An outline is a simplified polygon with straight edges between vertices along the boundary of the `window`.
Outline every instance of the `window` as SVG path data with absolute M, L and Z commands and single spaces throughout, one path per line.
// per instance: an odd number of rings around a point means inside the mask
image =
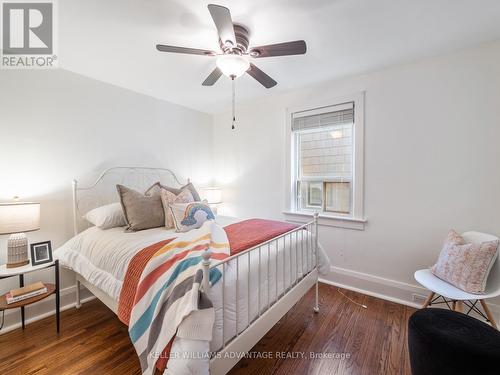
M 363 139 L 362 118 L 362 97 L 353 97 L 350 101 L 345 101 L 340 104 L 311 109 L 298 110 L 289 113 L 291 122 L 291 165 L 292 188 L 291 200 L 292 212 L 303 213 L 319 212 L 327 216 L 358 218 L 363 218 L 362 205 L 362 167 L 363 163 L 362 144 Z

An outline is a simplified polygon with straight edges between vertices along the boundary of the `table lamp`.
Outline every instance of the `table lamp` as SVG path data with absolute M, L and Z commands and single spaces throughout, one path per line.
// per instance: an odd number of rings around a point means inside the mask
M 208 188 L 204 188 L 202 193 L 205 199 L 210 206 L 215 215 L 216 213 L 217 215 L 217 205 L 222 203 L 222 189 L 218 187 L 210 187 Z
M 25 232 L 34 231 L 40 229 L 40 204 L 28 202 L 14 202 L 12 203 L 0 203 L 0 235 L 6 234 L 10 234 L 8 242 L 7 268 L 13 268 L 23 266 L 29 264 L 28 249 L 28 241 Z

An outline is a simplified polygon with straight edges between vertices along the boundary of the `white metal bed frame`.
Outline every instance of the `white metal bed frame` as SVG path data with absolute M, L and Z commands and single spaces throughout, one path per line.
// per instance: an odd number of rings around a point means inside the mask
M 240 356 L 226 355 L 232 352 L 241 353 L 248 352 L 306 293 L 311 287 L 315 286 L 315 299 L 314 312 L 319 312 L 318 297 L 318 214 L 316 213 L 312 221 L 265 242 L 220 261 L 212 263 L 208 250 L 203 256 L 202 266 L 204 275 L 202 286 L 207 293 L 210 289 L 209 278 L 210 269 L 217 267 L 222 270 L 222 308 L 222 348 L 216 352 L 210 362 L 210 374 L 215 375 L 225 375 L 239 360 Z M 127 186 L 144 191 L 148 187 L 158 181 L 168 184 L 182 185 L 178 178 L 170 169 L 143 167 L 114 167 L 104 171 L 91 186 L 80 187 L 77 181 L 73 179 L 73 207 L 74 235 L 78 234 L 83 224 L 83 213 L 101 205 L 117 201 L 115 183 L 127 183 Z M 258 275 L 254 275 L 253 279 L 258 279 L 258 316 L 251 322 L 250 308 L 248 308 L 248 321 L 246 326 L 241 332 L 237 327 L 235 336 L 226 340 L 224 333 L 225 327 L 224 314 L 226 307 L 224 300 L 225 282 L 224 272 L 229 262 L 236 262 L 238 270 L 239 260 L 248 257 L 249 266 L 251 253 L 258 255 Z M 289 287 L 285 283 L 285 259 L 282 264 L 283 284 L 283 291 L 278 295 L 278 251 L 275 252 L 276 277 L 275 300 L 270 302 L 270 283 L 267 283 L 267 301 L 261 300 L 261 253 L 267 251 L 267 276 L 269 280 L 271 249 L 273 241 L 277 248 L 280 241 L 283 241 L 283 258 L 288 251 L 291 257 L 295 251 L 295 268 L 290 260 Z M 84 286 L 116 314 L 118 310 L 118 303 L 103 291 L 90 283 L 82 276 L 75 272 L 77 281 L 76 296 L 76 308 L 81 307 L 80 286 Z M 113 186 L 104 195 L 93 192 L 111 176 L 115 177 L 111 179 Z M 250 290 L 250 265 L 247 269 L 247 285 Z M 304 230 L 312 234 L 307 238 L 304 245 Z M 250 307 L 250 293 L 247 293 L 247 303 Z M 304 251 L 307 264 L 304 273 Z M 239 272 L 237 272 L 236 285 L 239 285 Z M 238 322 L 238 310 L 236 306 L 236 322 Z M 302 236 L 302 243 L 298 245 L 299 236 Z M 299 271 L 299 253 L 301 262 Z M 292 240 L 295 235 L 295 246 Z

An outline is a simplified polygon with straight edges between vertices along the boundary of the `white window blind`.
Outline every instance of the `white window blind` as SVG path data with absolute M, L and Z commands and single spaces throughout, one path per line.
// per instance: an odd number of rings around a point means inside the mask
M 299 209 L 321 209 L 325 211 L 350 214 L 352 197 L 354 110 L 354 102 L 343 104 L 294 113 L 291 122 L 295 151 L 296 201 Z
M 297 112 L 292 115 L 292 131 L 296 131 L 329 127 L 344 124 L 352 124 L 354 121 L 354 102 L 348 103 L 311 110 L 305 111 Z
M 297 133 L 298 169 L 298 178 L 307 179 L 313 180 L 318 177 L 326 177 L 336 181 L 350 181 L 352 177 L 352 164 L 354 109 L 354 103 L 349 103 L 340 105 L 292 114 L 292 132 Z

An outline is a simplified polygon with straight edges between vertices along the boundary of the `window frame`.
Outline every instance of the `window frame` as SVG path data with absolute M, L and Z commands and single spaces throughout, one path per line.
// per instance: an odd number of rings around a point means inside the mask
M 350 102 L 354 103 L 353 149 L 352 167 L 353 167 L 351 200 L 352 209 L 350 214 L 337 213 L 325 211 L 321 208 L 320 215 L 320 221 L 328 225 L 339 226 L 344 227 L 343 223 L 347 223 L 347 227 L 355 229 L 364 229 L 364 223 L 367 221 L 364 217 L 364 100 L 365 92 L 359 92 L 354 94 L 343 96 L 320 102 L 314 102 L 298 107 L 293 107 L 287 108 L 285 112 L 286 118 L 286 189 L 285 214 L 292 217 L 298 221 L 305 221 L 314 214 L 312 210 L 298 210 L 297 203 L 297 159 L 295 134 L 291 131 L 292 119 L 293 114 L 297 112 L 310 111 L 317 111 L 321 112 L 322 109 L 327 113 L 331 107 Z M 353 223 L 363 224 L 362 226 L 353 225 Z M 328 219 L 332 222 L 327 223 Z

